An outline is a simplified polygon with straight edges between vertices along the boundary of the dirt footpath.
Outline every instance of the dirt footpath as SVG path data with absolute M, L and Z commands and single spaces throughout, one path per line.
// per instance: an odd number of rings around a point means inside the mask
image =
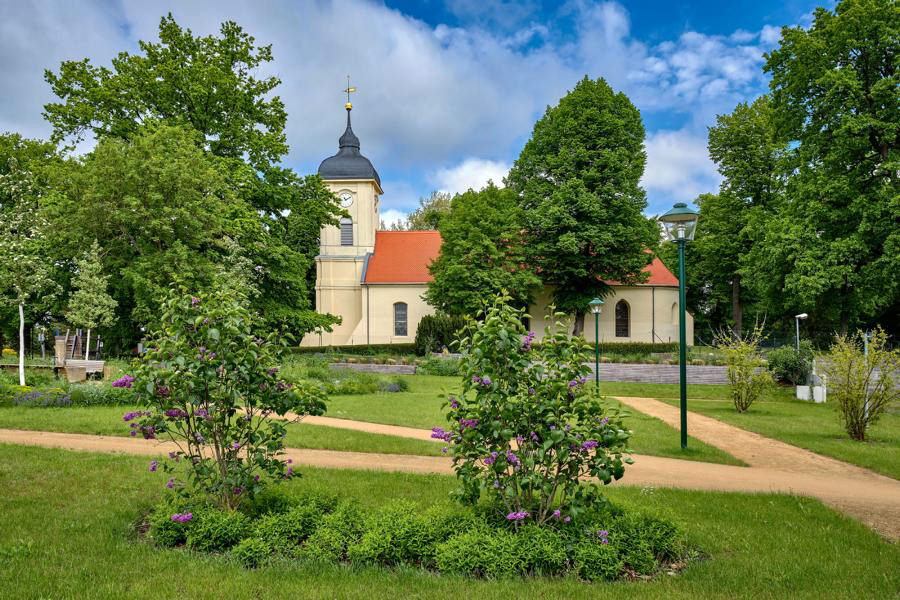
M 621 484 L 720 491 L 795 493 L 818 498 L 827 504 L 861 520 L 893 541 L 900 539 L 900 482 L 884 477 L 862 478 L 855 474 L 831 474 L 809 473 L 762 467 L 741 467 L 640 455 L 634 455 L 635 464 L 629 467 Z M 299 449 L 288 449 L 286 455 L 298 464 L 318 467 L 448 474 L 453 472 L 448 458 Z M 154 456 L 166 453 L 175 448 L 173 443 L 120 437 L 0 429 L 0 443 L 16 444 L 84 451 L 118 453 Z

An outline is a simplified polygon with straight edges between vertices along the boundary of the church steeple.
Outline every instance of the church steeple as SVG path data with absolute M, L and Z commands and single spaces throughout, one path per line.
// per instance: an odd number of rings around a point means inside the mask
M 351 119 L 352 104 L 349 95 L 357 89 L 349 85 L 349 75 L 348 77 L 348 87 L 344 90 L 347 94 L 347 100 L 345 107 L 347 114 L 347 122 L 345 131 L 339 139 L 339 150 L 337 154 L 324 160 L 320 165 L 318 173 L 325 180 L 375 180 L 380 190 L 380 177 L 370 161 L 360 153 L 360 141 L 352 130 Z

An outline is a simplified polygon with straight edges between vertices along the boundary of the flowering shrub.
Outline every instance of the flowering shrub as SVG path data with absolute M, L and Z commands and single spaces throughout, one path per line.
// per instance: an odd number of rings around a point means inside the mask
M 766 369 L 766 363 L 759 351 L 759 345 L 762 338 L 762 327 L 758 326 L 744 336 L 728 331 L 723 331 L 716 336 L 716 346 L 724 356 L 727 369 L 727 375 L 731 396 L 737 412 L 742 413 L 747 411 L 754 401 L 758 400 L 769 386 L 773 384 L 772 374 Z
M 146 352 L 137 368 L 132 389 L 142 410 L 125 414 L 124 420 L 130 423 L 131 435 L 147 438 L 167 437 L 179 446 L 161 466 L 165 472 L 173 472 L 178 461 L 186 463 L 187 483 L 171 477 L 166 486 L 180 492 L 199 491 L 221 506 L 232 508 L 259 492 L 267 481 L 280 480 L 294 476 L 293 468 L 282 458 L 286 431 L 282 421 L 267 418 L 274 413 L 282 417 L 289 412 L 300 415 L 325 413 L 324 394 L 318 387 L 287 383 L 280 378 L 276 360 L 283 347 L 273 334 L 263 338 L 254 335 L 254 317 L 239 298 L 229 291 L 220 290 L 201 297 L 173 294 L 163 303 L 160 327 L 151 335 Z
M 523 311 L 511 307 L 503 296 L 486 308 L 483 321 L 470 323 L 466 336 L 460 341 L 464 377 L 462 394 L 449 400 L 448 429 L 434 428 L 432 436 L 445 441 L 462 485 L 460 498 L 474 504 L 484 493 L 500 507 L 507 521 L 517 528 L 525 523 L 566 522 L 591 505 L 599 497 L 597 485 L 582 479 L 591 477 L 605 484 L 621 477 L 630 458 L 624 457 L 630 435 L 616 410 L 610 409 L 587 383 L 589 349 L 582 338 L 567 336 L 562 314 L 550 314 L 547 321 L 556 320 L 555 327 L 547 327 L 541 346 L 532 346 L 533 334 L 526 334 L 522 325 Z
M 35 390 L 27 386 L 23 386 L 12 396 L 12 404 L 15 406 L 38 407 L 64 407 L 73 405 L 69 393 L 60 388 L 53 388 L 41 390 Z

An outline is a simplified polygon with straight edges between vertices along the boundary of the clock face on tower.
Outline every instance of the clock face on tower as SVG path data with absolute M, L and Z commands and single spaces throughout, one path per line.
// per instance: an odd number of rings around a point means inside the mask
M 347 192 L 345 192 L 339 195 L 341 206 L 344 208 L 349 208 L 353 202 L 353 198 L 351 194 Z

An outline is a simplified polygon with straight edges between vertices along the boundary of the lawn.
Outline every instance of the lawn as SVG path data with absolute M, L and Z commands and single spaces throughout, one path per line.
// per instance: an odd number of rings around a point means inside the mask
M 5 520 L 0 532 L 0 596 L 12 598 L 177 598 L 437 598 L 643 598 L 673 600 L 681 598 L 889 598 L 900 590 L 900 547 L 887 543 L 859 523 L 838 514 L 814 500 L 780 495 L 730 494 L 611 486 L 605 490 L 614 501 L 667 515 L 686 529 L 690 541 L 704 550 L 709 558 L 691 564 L 677 576 L 662 575 L 651 581 L 590 585 L 567 579 L 477 581 L 431 574 L 415 569 L 386 570 L 375 568 L 282 564 L 254 571 L 245 571 L 227 558 L 156 549 L 137 539 L 132 524 L 163 492 L 164 475 L 148 473 L 146 458 L 0 445 L 0 508 Z M 374 507 L 399 496 L 424 505 L 445 500 L 455 483 L 452 477 L 314 469 L 303 469 L 304 478 L 285 484 L 291 494 L 310 488 L 327 489 Z
M 737 413 L 731 401 L 688 398 L 689 410 L 718 419 L 724 422 L 822 454 L 873 470 L 896 479 L 900 479 L 900 415 L 893 413 L 882 414 L 881 420 L 870 429 L 867 441 L 859 442 L 850 439 L 840 424 L 839 415 L 832 404 L 818 404 L 795 400 L 755 402 L 745 414 Z M 675 399 L 659 398 L 663 401 L 676 404 Z
M 124 413 L 137 408 L 114 406 L 95 406 L 90 407 L 40 408 L 14 407 L 0 407 L 0 428 L 49 431 L 119 436 L 127 436 L 130 430 L 121 418 Z M 288 432 L 285 443 L 289 447 L 392 454 L 427 455 L 441 455 L 439 443 L 413 439 L 300 423 L 292 423 L 287 426 Z

